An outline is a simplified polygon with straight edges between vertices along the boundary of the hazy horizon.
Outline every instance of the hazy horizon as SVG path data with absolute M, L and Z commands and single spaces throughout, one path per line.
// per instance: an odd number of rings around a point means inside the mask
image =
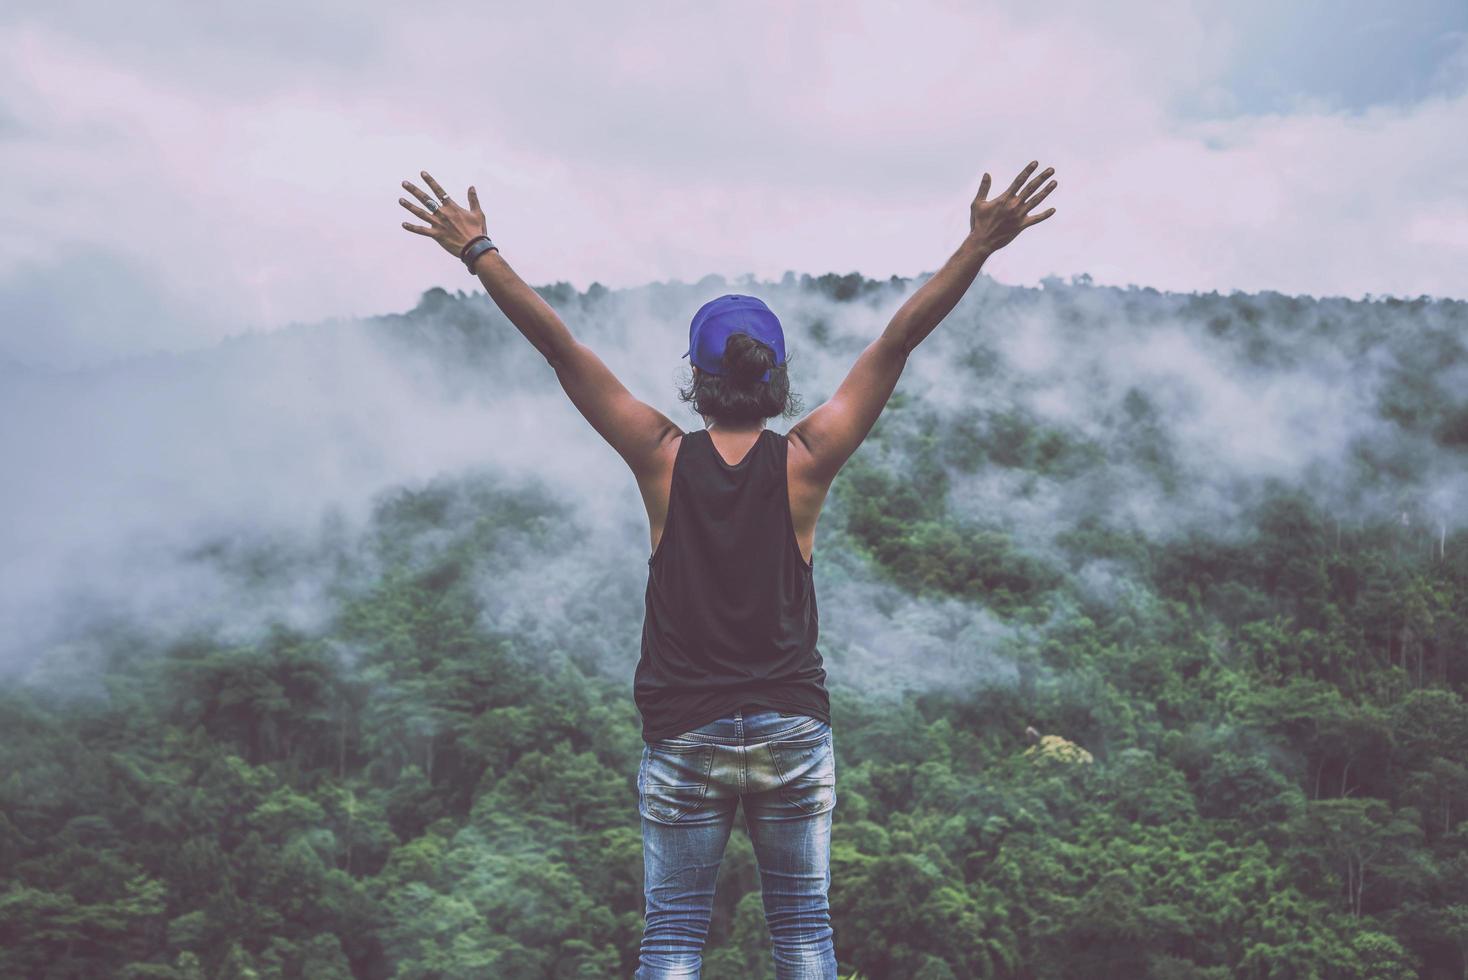
M 1029 5 L 924 3 L 654 5 L 637 18 L 611 7 L 570 3 L 460 9 L 450 31 L 434 31 L 418 11 L 379 4 L 199 8 L 173 0 L 144 9 L 21 0 L 0 12 L 0 160 L 10 191 L 0 209 L 0 360 L 65 368 L 145 351 L 202 349 L 225 335 L 408 308 L 425 288 L 480 289 L 443 249 L 402 229 L 401 181 L 426 169 L 459 198 L 474 183 L 503 254 L 528 282 L 628 288 L 716 274 L 778 280 L 786 270 L 913 276 L 939 268 L 966 232 L 967 210 L 985 170 L 1001 188 L 1032 158 L 1056 167 L 1055 216 L 989 261 L 988 274 L 1014 286 L 1087 273 L 1100 285 L 1319 295 L 1468 296 L 1468 6 L 1449 0 L 1266 3 L 1050 4 L 1038 19 Z
M 632 475 L 566 399 L 549 367 L 485 296 L 429 291 L 408 314 L 331 321 L 233 339 L 208 351 L 150 356 L 74 373 L 8 369 L 0 395 L 0 450 L 23 478 L 3 484 L 0 581 L 0 670 L 66 675 L 87 658 L 88 634 L 166 642 L 200 628 L 237 643 L 259 637 L 273 619 L 310 631 L 329 623 L 342 588 L 373 580 L 382 567 L 365 546 L 390 499 L 435 488 L 453 498 L 491 486 L 526 491 L 563 513 L 570 529 L 550 553 L 511 548 L 484 593 L 488 616 L 630 677 L 649 535 Z M 1040 289 L 1007 286 L 982 275 L 954 311 L 914 353 L 891 405 L 857 458 L 898 478 L 916 466 L 940 465 L 944 520 L 995 528 L 1024 560 L 1065 569 L 1063 536 L 1089 521 L 1157 543 L 1198 533 L 1228 541 L 1249 529 L 1248 512 L 1276 486 L 1301 491 L 1346 528 L 1392 516 L 1447 538 L 1468 513 L 1468 406 L 1454 393 L 1468 390 L 1468 304 L 1178 294 L 1049 279 Z M 633 392 L 688 429 L 702 423 L 674 394 L 686 371 L 684 314 L 722 291 L 756 291 L 782 316 L 791 352 L 792 385 L 809 411 L 824 400 L 918 282 L 806 277 L 778 282 L 721 279 L 582 293 L 549 286 L 544 292 Z M 885 648 L 905 651 L 883 683 L 960 687 L 1010 670 L 999 653 L 1020 629 L 983 604 L 909 596 L 886 582 L 851 549 L 837 493 L 816 530 L 824 647 L 857 663 Z M 1076 594 L 1110 604 L 1135 592 L 1134 573 L 1104 561 L 1065 572 Z M 924 431 L 969 456 L 923 460 Z M 466 501 L 438 532 L 452 540 L 475 515 Z M 865 684 L 863 670 L 836 667 L 842 683 Z M 954 636 L 969 638 L 962 664 L 951 656 Z

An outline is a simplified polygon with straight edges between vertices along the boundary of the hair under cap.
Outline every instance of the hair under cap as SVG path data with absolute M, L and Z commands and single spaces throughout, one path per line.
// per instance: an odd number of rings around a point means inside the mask
M 703 304 L 691 320 L 689 350 L 682 356 L 690 358 L 692 364 L 711 374 L 722 375 L 722 357 L 730 334 L 744 333 L 774 349 L 776 366 L 784 364 L 786 359 L 783 330 L 778 318 L 763 301 L 755 297 L 741 294 L 727 294 Z M 768 369 L 759 380 L 766 383 L 771 379 Z

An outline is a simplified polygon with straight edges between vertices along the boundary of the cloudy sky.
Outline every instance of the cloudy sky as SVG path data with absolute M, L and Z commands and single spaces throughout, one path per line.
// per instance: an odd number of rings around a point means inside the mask
M 967 208 L 986 170 L 1001 189 L 1029 159 L 1056 168 L 1055 215 L 991 259 L 984 271 L 1005 283 L 1089 272 L 1097 282 L 1175 290 L 1275 290 L 1323 295 L 1468 295 L 1468 4 L 1460 0 L 1244 0 L 1117 4 L 895 2 L 390 5 L 368 2 L 212 4 L 10 0 L 0 11 L 0 360 L 65 368 L 143 352 L 206 347 L 233 333 L 410 308 L 425 288 L 480 289 L 440 247 L 401 228 L 400 181 L 427 169 L 459 198 L 474 183 L 504 255 L 528 282 L 621 287 L 715 273 L 777 278 L 787 270 L 909 276 L 937 269 L 967 231 Z

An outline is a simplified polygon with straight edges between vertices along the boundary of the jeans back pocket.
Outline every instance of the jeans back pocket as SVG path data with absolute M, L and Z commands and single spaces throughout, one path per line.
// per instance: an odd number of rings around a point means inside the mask
M 769 743 L 768 747 L 777 767 L 780 780 L 779 796 L 790 806 L 804 813 L 819 813 L 833 808 L 836 801 L 834 739 L 829 723 L 819 721 L 802 734 L 787 738 L 777 738 Z
M 639 801 L 641 815 L 662 823 L 676 823 L 697 808 L 707 793 L 715 748 L 711 743 L 670 748 L 645 745 L 639 775 Z

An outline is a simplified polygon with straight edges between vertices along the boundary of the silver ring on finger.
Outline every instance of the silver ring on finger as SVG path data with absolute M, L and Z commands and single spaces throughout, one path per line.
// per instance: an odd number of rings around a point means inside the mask
M 432 200 L 426 201 L 426 207 L 429 212 L 432 213 L 436 212 L 440 207 L 439 203 Z

